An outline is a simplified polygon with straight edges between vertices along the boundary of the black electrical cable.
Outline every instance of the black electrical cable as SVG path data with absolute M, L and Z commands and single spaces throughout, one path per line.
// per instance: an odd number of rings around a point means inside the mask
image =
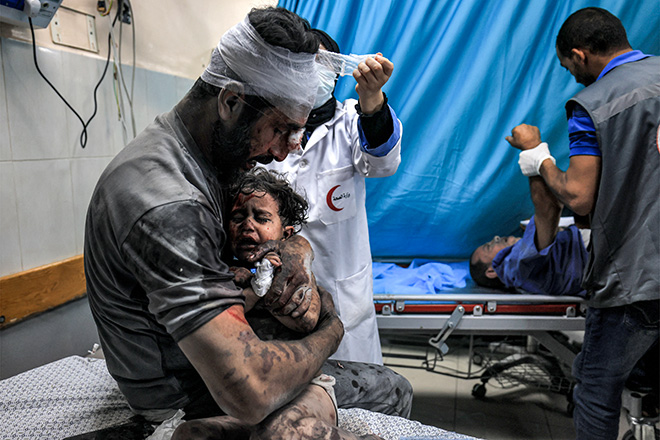
M 110 59 L 111 45 L 111 39 L 109 34 L 108 37 L 108 54 L 103 72 L 101 76 L 94 89 L 93 95 L 94 103 L 94 110 L 92 114 L 84 126 L 84 132 L 86 132 L 86 129 L 89 125 L 91 121 L 96 115 L 98 108 L 97 96 L 97 92 L 107 72 L 109 64 Z M 81 136 L 81 143 L 83 149 L 85 145 L 82 145 L 82 133 Z
M 135 121 L 133 115 L 133 101 L 134 95 L 133 93 L 135 82 L 136 50 L 135 27 L 135 19 L 130 1 L 128 0 L 120 0 L 119 3 L 121 10 L 122 19 L 119 25 L 119 35 L 118 66 L 120 74 L 121 85 L 126 93 L 128 102 L 131 109 L 131 127 L 133 131 L 133 136 L 136 135 Z M 131 90 L 129 91 L 126 85 L 121 59 L 122 49 L 122 37 L 123 25 L 125 22 L 125 16 L 127 12 L 129 15 L 129 22 L 132 27 L 133 61 L 131 80 Z M 115 19 L 119 16 L 119 12 Z
M 36 47 L 35 35 L 31 17 L 28 17 L 31 31 L 33 51 L 33 57 L 36 69 L 40 75 L 75 115 L 84 127 L 80 137 L 81 148 L 85 148 L 88 139 L 87 128 L 92 120 L 95 116 L 98 110 L 98 104 L 96 94 L 106 74 L 109 65 L 111 48 L 111 39 L 109 34 L 108 39 L 108 55 L 102 75 L 95 87 L 93 95 L 94 103 L 94 111 L 86 123 L 82 118 L 57 89 L 47 78 L 42 72 L 38 65 Z

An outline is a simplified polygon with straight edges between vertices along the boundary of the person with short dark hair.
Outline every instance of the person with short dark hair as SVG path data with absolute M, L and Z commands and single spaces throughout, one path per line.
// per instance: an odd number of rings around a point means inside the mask
M 566 172 L 557 167 L 537 127 L 524 124 L 515 127 L 507 139 L 512 146 L 521 150 L 519 163 L 526 176 L 541 176 L 556 197 L 578 215 L 590 215 L 591 237 L 583 285 L 587 292 L 588 308 L 583 346 L 572 367 L 577 384 L 574 390 L 574 420 L 578 439 L 617 439 L 623 387 L 635 365 L 659 339 L 660 293 L 660 176 L 659 126 L 660 116 L 660 59 L 632 49 L 627 40 L 625 29 L 619 19 L 604 9 L 591 7 L 576 11 L 564 22 L 557 36 L 556 49 L 559 61 L 585 88 L 566 103 L 571 154 Z M 649 372 L 657 378 L 658 371 Z

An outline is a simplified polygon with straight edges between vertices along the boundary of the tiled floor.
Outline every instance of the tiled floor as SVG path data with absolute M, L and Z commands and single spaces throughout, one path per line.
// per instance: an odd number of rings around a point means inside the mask
M 382 338 L 384 363 L 409 379 L 414 389 L 414 398 L 411 418 L 426 424 L 488 440 L 562 440 L 575 438 L 572 418 L 567 415 L 567 399 L 565 395 L 541 390 L 532 386 L 518 385 L 505 389 L 500 387 L 498 381 L 492 379 L 487 383 L 485 398 L 479 399 L 472 396 L 473 385 L 481 383 L 475 369 L 480 368 L 473 364 L 470 379 L 458 378 L 425 370 L 422 366 L 423 360 L 397 357 L 393 354 L 404 354 L 408 356 L 425 356 L 426 350 L 425 345 L 415 346 L 408 344 L 392 343 L 391 339 Z M 451 351 L 436 366 L 436 372 L 457 373 L 464 378 L 468 370 L 469 339 L 465 337 L 452 337 L 447 341 Z M 622 417 L 620 436 L 628 429 Z

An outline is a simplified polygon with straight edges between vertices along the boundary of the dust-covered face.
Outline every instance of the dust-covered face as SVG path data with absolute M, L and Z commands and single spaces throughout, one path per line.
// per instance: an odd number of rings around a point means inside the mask
M 247 256 L 259 245 L 269 240 L 280 240 L 289 236 L 293 231 L 293 226 L 284 226 L 279 215 L 279 206 L 277 202 L 271 195 L 263 192 L 248 194 L 239 194 L 232 208 L 229 221 L 229 237 L 231 248 L 237 259 L 245 261 Z
M 305 120 L 299 121 L 292 120 L 283 116 L 276 108 L 270 108 L 264 111 L 257 111 L 256 118 L 253 112 L 244 111 L 235 127 L 227 128 L 221 120 L 216 121 L 213 131 L 213 143 L 211 149 L 211 161 L 220 172 L 223 180 L 231 182 L 236 179 L 238 174 L 253 168 L 257 162 L 267 164 L 274 160 L 283 161 L 291 151 L 299 148 L 303 133 Z
M 300 147 L 306 119 L 294 120 L 286 116 L 275 108 L 270 108 L 260 113 L 260 117 L 255 123 L 252 129 L 249 156 L 244 169 L 250 169 L 254 167 L 257 162 L 265 164 L 275 161 L 283 161 L 291 151 L 298 149 Z

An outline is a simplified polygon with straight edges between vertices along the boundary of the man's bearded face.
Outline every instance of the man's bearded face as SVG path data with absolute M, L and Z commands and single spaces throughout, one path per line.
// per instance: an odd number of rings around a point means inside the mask
M 218 170 L 222 180 L 229 181 L 241 173 L 254 167 L 257 162 L 267 164 L 275 160 L 281 161 L 285 159 L 289 152 L 299 147 L 305 120 L 296 121 L 283 117 L 280 112 L 273 108 L 261 110 L 246 105 L 235 127 L 227 129 L 222 121 L 217 121 L 213 128 L 213 144 L 211 150 L 212 163 Z
M 227 129 L 219 119 L 215 124 L 213 130 L 213 143 L 211 149 L 211 158 L 212 164 L 216 167 L 219 172 L 221 180 L 226 181 L 232 181 L 238 176 L 244 172 L 250 155 L 251 145 L 251 135 L 255 120 L 244 113 L 243 114 L 236 126 L 231 129 Z

